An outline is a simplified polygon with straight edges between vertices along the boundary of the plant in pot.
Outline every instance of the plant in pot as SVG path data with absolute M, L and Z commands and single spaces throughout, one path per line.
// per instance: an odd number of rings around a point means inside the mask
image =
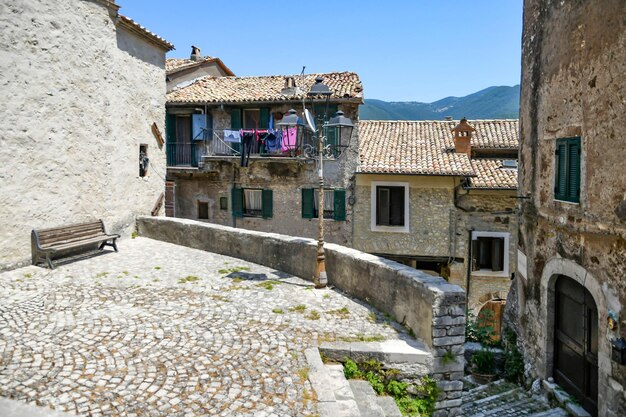
M 496 364 L 494 352 L 487 348 L 488 349 L 482 349 L 474 353 L 471 360 L 472 364 L 471 372 L 475 382 L 479 384 L 486 384 L 495 380 L 497 376 L 496 369 Z

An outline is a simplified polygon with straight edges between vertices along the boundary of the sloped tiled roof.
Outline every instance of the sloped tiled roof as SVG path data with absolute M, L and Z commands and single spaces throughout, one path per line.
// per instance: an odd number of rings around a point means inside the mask
M 471 144 L 473 148 L 486 149 L 519 149 L 519 127 L 517 119 L 505 119 L 503 120 L 472 120 L 468 121 L 475 129 L 472 135 Z M 458 123 L 457 121 L 434 122 L 437 123 L 449 123 L 449 130 L 453 129 Z M 452 143 L 451 149 L 454 148 Z
M 499 159 L 473 158 L 471 162 L 477 176 L 470 178 L 467 188 L 474 189 L 508 189 L 513 190 L 517 189 L 518 183 L 518 172 L 517 168 L 513 168 L 503 167 L 503 160 Z
M 474 175 L 469 157 L 464 153 L 456 153 L 445 150 L 452 144 L 452 139 L 450 123 L 446 122 L 420 121 L 376 121 L 367 120 L 359 122 L 360 161 L 358 173 L 420 174 L 425 175 L 457 175 L 461 176 Z
M 361 82 L 357 74 L 350 72 L 335 72 L 322 74 L 309 74 L 304 76 L 304 86 L 302 86 L 300 75 L 293 75 L 287 76 L 283 75 L 240 77 L 214 77 L 208 76 L 200 79 L 188 86 L 167 93 L 167 100 L 168 104 L 181 103 L 230 103 L 296 101 L 302 99 L 302 95 L 283 95 L 280 91 L 284 88 L 286 77 L 293 77 L 298 87 L 305 92 L 309 91 L 318 76 L 322 77 L 324 82 L 333 92 L 331 99 L 347 99 L 361 102 L 363 98 L 363 90 Z
M 471 177 L 467 188 L 498 189 L 517 189 L 517 168 L 502 168 L 503 159 L 471 158 L 464 153 L 455 153 L 452 129 L 457 125 L 458 121 L 378 121 L 364 120 L 359 123 L 360 163 L 357 172 L 418 175 L 451 175 Z M 469 122 L 476 129 L 471 138 L 472 147 L 484 149 L 516 149 L 518 143 L 517 120 L 480 120 Z
M 174 45 L 167 41 L 130 18 L 120 14 L 118 14 L 120 24 L 124 25 L 124 27 L 149 40 L 161 47 L 167 51 L 174 49 Z
M 205 56 L 202 60 L 196 61 L 189 59 L 174 58 L 170 58 L 166 59 L 166 64 L 165 66 L 167 75 L 174 73 L 197 66 L 200 66 L 206 63 L 210 63 L 214 62 L 223 69 L 225 73 L 234 77 L 234 73 L 218 58 L 214 57 Z

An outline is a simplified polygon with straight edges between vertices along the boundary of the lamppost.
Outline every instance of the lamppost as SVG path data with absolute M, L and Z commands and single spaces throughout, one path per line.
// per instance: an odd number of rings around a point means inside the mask
M 324 246 L 324 158 L 331 159 L 337 158 L 342 154 L 342 150 L 348 148 L 354 126 L 351 120 L 344 116 L 343 112 L 339 111 L 328 121 L 328 106 L 332 92 L 329 87 L 324 84 L 322 77 L 317 77 L 315 83 L 307 94 L 311 102 L 311 108 L 315 99 L 321 99 L 324 104 L 324 115 L 315 115 L 315 121 L 310 120 L 310 113 L 306 108 L 303 101 L 303 112 L 307 121 L 306 125 L 297 115 L 296 111 L 292 109 L 288 113 L 278 125 L 288 134 L 291 128 L 291 135 L 295 133 L 298 137 L 297 143 L 302 147 L 302 158 L 316 160 L 318 165 L 319 190 L 318 199 L 318 237 L 316 261 L 316 266 L 313 280 L 316 288 L 322 288 L 326 286 L 328 281 L 326 272 Z M 313 138 L 317 140 L 317 147 L 312 143 L 305 143 L 304 137 L 307 127 L 313 134 Z M 328 136 L 332 132 L 336 139 L 336 144 L 328 143 Z M 347 136 L 347 144 L 343 145 L 343 136 Z

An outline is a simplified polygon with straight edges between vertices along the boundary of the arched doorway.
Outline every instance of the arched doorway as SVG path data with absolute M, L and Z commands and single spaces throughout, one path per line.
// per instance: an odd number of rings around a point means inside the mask
M 561 275 L 556 279 L 555 289 L 554 366 L 553 373 L 555 381 L 567 392 L 576 398 L 584 408 L 594 416 L 597 416 L 598 382 L 598 314 L 596 304 L 588 290 L 574 280 L 566 276 Z

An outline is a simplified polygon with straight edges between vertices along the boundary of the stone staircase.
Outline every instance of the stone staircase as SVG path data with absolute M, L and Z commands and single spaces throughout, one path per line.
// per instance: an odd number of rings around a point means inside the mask
M 489 384 L 476 387 L 465 392 L 463 396 L 462 415 L 466 417 L 509 416 L 550 417 L 564 417 L 569 416 L 567 412 L 561 408 L 553 408 L 545 399 L 531 395 L 526 391 L 517 385 L 500 380 Z M 472 384 L 471 380 L 467 379 L 468 385 Z
M 378 396 L 367 381 L 351 380 L 346 380 L 343 371 L 343 366 L 339 364 L 323 364 L 317 348 L 305 349 L 305 355 L 309 364 L 309 379 L 317 396 L 318 404 L 318 410 L 320 417 L 403 417 L 392 397 Z

